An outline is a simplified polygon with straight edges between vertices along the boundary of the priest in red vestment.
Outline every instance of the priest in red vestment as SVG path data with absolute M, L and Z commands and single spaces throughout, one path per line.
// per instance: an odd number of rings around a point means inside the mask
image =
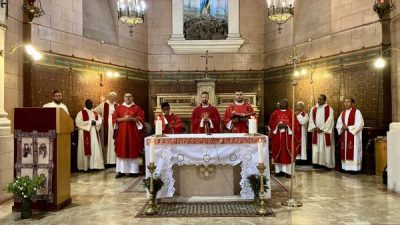
M 170 112 L 170 106 L 168 102 L 163 102 L 161 105 L 162 113 L 163 111 L 162 120 L 162 125 L 163 125 L 162 129 L 162 133 L 165 134 L 178 134 L 182 133 L 183 127 L 183 123 L 179 116 L 175 114 Z
M 117 128 L 117 132 L 115 136 L 116 162 L 116 170 L 117 174 L 115 178 L 119 178 L 129 173 L 132 176 L 137 176 L 139 172 L 139 164 L 137 160 L 141 155 L 140 154 L 144 146 L 144 136 L 143 132 L 145 124 L 145 120 L 144 111 L 137 105 L 133 101 L 133 97 L 131 93 L 126 93 L 124 96 L 124 102 L 121 106 L 117 107 L 113 115 L 113 123 Z
M 216 107 L 213 106 L 209 104 L 209 93 L 207 92 L 202 92 L 201 95 L 201 104 L 194 109 L 192 113 L 191 124 L 192 129 L 192 133 L 219 133 L 220 131 L 220 126 L 221 120 L 220 115 Z
M 294 132 L 295 138 L 295 148 L 298 144 L 299 140 L 299 133 L 297 127 L 298 123 L 295 119 L 295 129 L 292 128 L 292 111 L 288 107 L 288 103 L 286 99 L 284 99 L 279 102 L 279 109 L 275 110 L 272 114 L 269 121 L 269 126 L 271 130 L 270 134 L 272 139 L 272 151 L 273 161 L 275 165 L 275 172 L 277 176 L 284 176 L 286 173 L 286 177 L 290 177 L 291 171 L 291 152 L 292 136 Z
M 244 96 L 242 91 L 240 90 L 239 90 L 235 92 L 235 99 L 234 103 L 230 104 L 226 110 L 224 116 L 224 124 L 225 126 L 230 132 L 235 133 L 248 133 L 248 121 L 249 117 L 255 115 L 254 109 L 252 108 L 251 104 L 248 103 L 244 101 Z

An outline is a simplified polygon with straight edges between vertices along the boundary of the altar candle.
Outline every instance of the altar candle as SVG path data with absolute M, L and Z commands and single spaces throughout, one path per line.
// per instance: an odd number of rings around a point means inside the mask
M 253 117 L 252 117 L 248 120 L 249 122 L 249 134 L 253 134 L 257 133 L 257 122 L 255 118 Z
M 157 117 L 157 119 L 155 123 L 156 129 L 156 133 L 154 134 L 158 135 L 162 135 L 162 121 L 160 117 Z
M 259 139 L 258 146 L 258 162 L 260 163 L 264 163 L 264 159 L 262 158 L 264 158 L 263 149 L 263 144 L 262 139 Z
M 150 151 L 149 158 L 149 162 L 152 163 L 154 162 L 154 150 L 155 144 L 154 139 L 151 139 L 150 144 Z

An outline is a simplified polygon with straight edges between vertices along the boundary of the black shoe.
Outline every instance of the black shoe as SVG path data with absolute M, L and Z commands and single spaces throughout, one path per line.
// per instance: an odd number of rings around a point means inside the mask
M 131 173 L 127 176 L 131 177 L 136 178 L 140 176 L 140 174 L 138 173 Z
M 117 177 L 117 179 L 125 176 L 125 174 L 123 173 L 118 172 L 115 177 L 116 179 Z
M 286 179 L 287 178 L 291 178 L 291 175 L 289 174 L 285 174 Z
M 282 177 L 286 175 L 282 172 L 278 172 L 280 173 L 275 173 L 275 177 Z

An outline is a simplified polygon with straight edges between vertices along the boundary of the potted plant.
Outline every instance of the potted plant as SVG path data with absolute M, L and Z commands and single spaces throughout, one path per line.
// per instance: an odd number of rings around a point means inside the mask
M 32 216 L 31 202 L 32 198 L 36 195 L 36 190 L 37 192 L 38 188 L 42 187 L 46 179 L 44 175 L 43 174 L 39 176 L 36 176 L 32 178 L 28 176 L 18 177 L 12 182 L 7 185 L 6 190 L 8 192 L 13 194 L 15 199 L 20 199 L 22 203 L 21 208 L 21 219 L 25 219 L 33 217 Z
M 260 187 L 260 176 L 257 174 L 253 174 L 247 177 L 247 178 L 252 190 L 254 194 L 254 198 L 255 204 L 259 204 L 258 203 Z M 268 179 L 267 179 L 265 175 L 263 175 L 264 192 L 268 190 L 269 188 L 267 184 Z
M 156 200 L 156 196 L 158 191 L 161 189 L 164 184 L 160 176 L 156 175 L 155 175 L 153 179 L 153 194 L 154 200 Z M 151 178 L 149 177 L 148 177 L 142 181 L 144 186 L 148 191 L 150 194 L 150 182 Z

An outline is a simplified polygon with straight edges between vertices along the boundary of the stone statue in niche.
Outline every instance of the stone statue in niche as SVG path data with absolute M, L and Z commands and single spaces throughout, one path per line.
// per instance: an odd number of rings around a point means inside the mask
M 227 0 L 200 0 L 199 3 L 198 8 L 192 6 L 190 0 L 185 6 L 185 11 L 184 34 L 186 40 L 217 40 L 226 39 L 228 34 L 227 13 Z

